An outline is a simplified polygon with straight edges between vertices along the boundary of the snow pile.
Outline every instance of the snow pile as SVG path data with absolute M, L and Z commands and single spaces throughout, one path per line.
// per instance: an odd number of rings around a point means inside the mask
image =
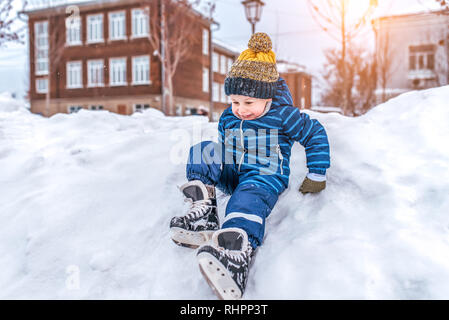
M 177 187 L 185 182 L 185 161 L 190 145 L 205 139 L 216 139 L 217 123 L 208 123 L 205 117 L 166 117 L 154 109 L 128 117 L 107 112 L 83 110 L 73 115 L 60 114 L 48 119 L 25 112 L 0 113 L 0 271 L 0 298 L 119 299 L 215 299 L 214 295 L 200 274 L 193 250 L 176 246 L 169 238 L 168 226 L 171 216 L 185 212 L 187 205 Z M 251 271 L 245 299 L 447 299 L 449 292 L 449 148 L 445 142 L 449 134 L 449 86 L 426 91 L 408 93 L 379 106 L 361 118 L 347 118 L 335 113 L 325 114 L 309 112 L 326 127 L 331 143 L 332 167 L 328 170 L 328 188 L 320 194 L 303 196 L 297 190 L 306 172 L 304 148 L 297 143 L 293 150 L 290 188 L 282 194 L 267 223 L 265 243 L 259 250 Z M 218 194 L 219 214 L 223 217 L 228 197 Z
M 20 110 L 25 110 L 25 108 L 22 102 L 12 97 L 11 93 L 7 92 L 2 92 L 4 93 L 0 93 L 0 112 L 12 112 Z

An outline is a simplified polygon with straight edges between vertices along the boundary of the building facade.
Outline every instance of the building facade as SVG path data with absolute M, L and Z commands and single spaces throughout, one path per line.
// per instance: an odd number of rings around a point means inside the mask
M 239 55 L 239 52 L 228 48 L 225 44 L 214 40 L 213 44 L 212 65 L 212 70 L 213 74 L 212 79 L 212 91 L 213 111 L 213 115 L 212 119 L 217 122 L 222 112 L 228 107 L 231 102 L 230 97 L 225 94 L 224 84 L 227 73 L 230 71 L 232 65 Z
M 301 109 L 311 109 L 312 105 L 312 76 L 306 72 L 304 66 L 296 63 L 292 63 L 284 60 L 277 60 L 277 66 L 280 76 L 284 78 L 291 92 L 293 102 L 295 106 Z
M 81 108 L 95 110 L 107 110 L 121 114 L 129 114 L 152 107 L 161 109 L 162 73 L 160 60 L 153 53 L 160 48 L 153 48 L 149 42 L 150 19 L 159 19 L 159 1 L 120 0 L 108 1 L 103 0 L 79 3 L 71 6 L 77 8 L 76 15 L 67 14 L 67 6 L 60 6 L 25 12 L 28 16 L 29 31 L 30 83 L 29 97 L 32 112 L 48 116 L 58 113 L 66 113 L 75 112 Z M 196 38 L 202 40 L 192 47 L 194 54 L 190 58 L 180 62 L 173 80 L 175 105 L 180 106 L 182 115 L 190 108 L 209 108 L 211 93 L 209 77 L 211 40 L 210 35 L 210 21 L 196 13 Z
M 372 22 L 376 33 L 376 50 L 378 69 L 378 86 L 377 95 L 379 102 L 407 91 L 423 89 L 449 84 L 449 16 L 443 11 L 431 12 L 382 17 Z

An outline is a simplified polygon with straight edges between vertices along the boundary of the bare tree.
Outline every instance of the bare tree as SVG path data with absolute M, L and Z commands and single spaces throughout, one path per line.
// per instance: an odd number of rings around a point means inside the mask
M 445 9 L 449 14 L 449 2 L 446 0 L 435 0 L 436 2 L 440 4 L 443 9 Z
M 376 58 L 377 66 L 378 82 L 382 90 L 382 102 L 385 102 L 387 99 L 386 90 L 393 74 L 399 65 L 400 64 L 394 64 L 394 58 L 396 54 L 396 48 L 392 42 L 391 39 L 389 30 L 385 30 L 379 34 L 380 30 L 376 29 Z
M 341 63 L 342 91 L 342 104 L 343 113 L 346 114 L 350 112 L 350 98 L 352 87 L 348 76 L 346 59 L 348 50 L 350 50 L 349 46 L 369 19 L 374 10 L 377 5 L 377 0 L 371 0 L 367 9 L 360 17 L 351 23 L 348 18 L 349 16 L 349 0 L 308 0 L 309 9 L 314 19 L 320 27 L 334 39 L 338 41 L 341 45 L 340 56 Z
M 345 61 L 345 67 L 341 58 L 341 52 L 337 49 L 328 49 L 325 53 L 326 61 L 323 76 L 327 84 L 322 96 L 322 101 L 326 104 L 336 106 L 340 106 L 344 103 L 343 96 L 343 92 L 345 88 L 343 81 L 343 69 L 346 73 L 346 85 L 352 89 L 347 94 L 346 101 L 348 106 L 345 115 L 359 115 L 364 113 L 372 107 L 375 103 L 375 92 L 377 79 L 376 74 L 376 65 L 374 55 L 370 54 L 367 50 L 355 45 L 350 45 L 347 53 L 348 57 Z
M 21 39 L 20 30 L 13 30 L 13 24 L 17 17 L 13 13 L 13 8 L 12 4 L 13 0 L 1 0 L 0 3 L 0 46 L 7 42 L 23 42 Z
M 202 0 L 187 1 L 189 0 L 159 0 L 159 19 L 151 19 L 149 39 L 151 45 L 155 51 L 153 53 L 160 61 L 164 72 L 162 76 L 162 97 L 164 112 L 166 115 L 174 115 L 174 94 L 173 79 L 180 62 L 187 60 L 194 55 L 193 49 L 199 42 L 201 38 L 198 37 L 198 18 L 192 8 L 199 5 Z M 155 1 L 147 0 L 142 3 L 149 5 Z

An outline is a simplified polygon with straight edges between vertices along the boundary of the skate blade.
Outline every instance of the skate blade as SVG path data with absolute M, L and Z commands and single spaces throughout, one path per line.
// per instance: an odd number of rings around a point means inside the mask
M 178 245 L 195 249 L 204 244 L 208 242 L 211 238 L 214 231 L 206 231 L 196 232 L 190 231 L 177 227 L 172 227 L 170 230 L 171 237 L 174 242 Z
M 242 298 L 242 293 L 228 272 L 223 266 L 215 257 L 208 253 L 204 252 L 197 255 L 198 259 L 200 270 L 203 275 L 211 288 L 219 299 L 224 300 L 238 300 Z

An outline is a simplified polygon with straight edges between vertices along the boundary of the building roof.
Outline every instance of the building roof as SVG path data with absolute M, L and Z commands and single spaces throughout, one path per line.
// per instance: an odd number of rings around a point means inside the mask
M 419 16 L 430 15 L 435 15 L 433 14 L 440 15 L 447 15 L 449 14 L 449 10 L 447 9 L 440 9 L 438 10 L 431 10 L 415 12 L 400 14 L 388 15 L 380 16 L 374 19 L 375 20 L 384 20 L 388 19 L 405 18 L 410 18 Z
M 212 42 L 213 47 L 215 47 L 230 54 L 235 56 L 239 56 L 241 50 L 239 50 L 236 48 L 216 38 L 214 38 L 213 37 Z
M 113 7 L 119 4 L 141 4 L 143 0 L 50 0 L 50 4 L 46 3 L 42 4 L 35 4 L 31 7 L 21 12 L 30 16 L 49 15 L 58 15 L 66 11 L 68 5 L 78 6 L 82 10 L 87 10 L 91 9 Z M 216 22 L 208 18 L 204 13 L 199 10 L 192 8 L 192 12 L 211 24 Z
M 306 67 L 303 65 L 293 62 L 285 61 L 287 60 L 278 59 L 276 63 L 278 72 L 281 73 L 295 73 L 299 72 L 304 73 L 306 72 Z

